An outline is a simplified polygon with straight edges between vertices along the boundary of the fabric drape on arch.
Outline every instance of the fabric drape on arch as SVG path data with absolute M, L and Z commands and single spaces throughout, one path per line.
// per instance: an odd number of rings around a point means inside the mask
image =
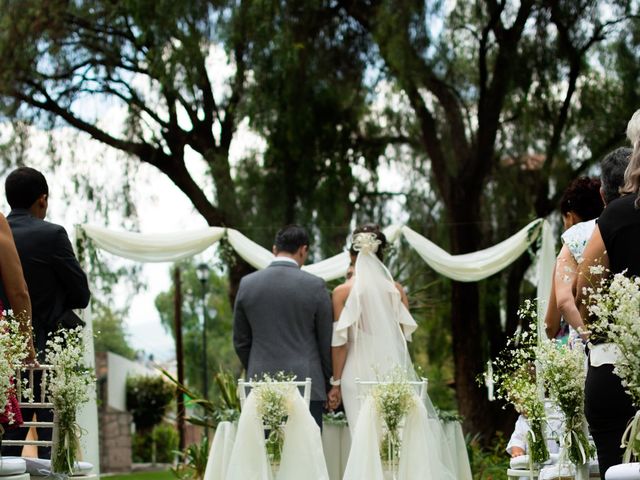
M 541 238 L 537 264 L 537 297 L 542 300 L 538 302 L 538 332 L 544 335 L 544 317 L 552 283 L 552 274 L 555 262 L 555 243 L 549 223 L 542 218 L 533 221 L 509 238 L 487 249 L 461 255 L 451 255 L 423 236 L 404 225 L 392 225 L 383 230 L 389 242 L 393 243 L 404 237 L 426 263 L 437 272 L 451 279 L 464 282 L 475 282 L 486 278 L 506 268 Z M 150 234 L 116 231 L 97 226 L 85 224 L 77 227 L 78 235 L 90 239 L 98 247 L 115 255 L 139 262 L 173 262 L 196 255 L 225 237 L 233 249 L 248 263 L 258 269 L 266 268 L 273 258 L 272 253 L 235 229 L 217 227 L 181 232 Z M 97 408 L 94 400 L 86 405 L 79 416 L 79 424 L 89 433 L 83 443 L 83 458 L 99 466 L 97 419 Z M 336 255 L 313 264 L 305 265 L 303 269 L 327 281 L 333 280 L 344 276 L 349 264 L 349 255 L 346 250 Z M 83 315 L 88 327 L 86 331 L 87 341 L 92 343 L 91 315 L 87 308 Z M 93 346 L 87 349 L 87 357 L 93 357 Z
M 461 255 L 451 255 L 428 239 L 406 226 L 392 225 L 383 230 L 390 244 L 396 241 L 403 236 L 410 245 L 431 268 L 442 275 L 454 280 L 464 282 L 476 282 L 495 274 L 507 267 L 531 247 L 533 243 L 541 239 L 537 268 L 537 297 L 544 300 L 539 303 L 539 317 L 543 318 L 546 311 L 546 301 L 551 290 L 552 273 L 555 260 L 555 243 L 549 223 L 543 219 L 536 219 L 509 238 L 489 248 Z M 156 234 L 147 234 L 128 232 L 120 232 L 92 225 L 82 225 L 78 228 L 99 247 L 115 255 L 141 262 L 171 262 L 190 257 L 203 251 L 225 237 L 239 256 L 256 269 L 266 268 L 273 258 L 273 254 L 235 229 L 214 227 L 191 231 Z M 349 253 L 344 251 L 336 255 L 302 268 L 307 271 L 328 281 L 344 276 L 349 264 Z

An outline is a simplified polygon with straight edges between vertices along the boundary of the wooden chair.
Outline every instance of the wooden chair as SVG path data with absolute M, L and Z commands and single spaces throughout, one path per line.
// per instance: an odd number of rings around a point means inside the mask
M 24 394 L 22 387 L 22 382 L 16 382 L 16 386 L 17 396 L 20 408 L 28 408 L 44 410 L 47 409 L 54 410 L 54 421 L 49 422 L 35 421 L 31 419 L 25 419 L 24 423 L 18 428 L 48 428 L 52 429 L 52 438 L 56 438 L 56 416 L 53 403 L 50 402 L 46 394 L 47 389 L 45 372 L 50 371 L 53 367 L 46 365 L 42 365 L 35 367 L 27 367 L 26 372 L 29 387 L 34 385 L 35 372 L 38 371 L 42 372 L 41 381 L 41 393 L 40 398 L 27 398 Z M 24 439 L 26 440 L 4 440 L 2 445 L 11 446 L 20 446 L 53 447 L 53 441 L 33 440 Z M 21 372 L 17 372 L 16 378 L 22 378 Z

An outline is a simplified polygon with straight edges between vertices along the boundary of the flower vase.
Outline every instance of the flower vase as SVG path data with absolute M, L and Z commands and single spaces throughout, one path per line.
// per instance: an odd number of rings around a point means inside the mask
M 63 414 L 54 418 L 54 424 L 52 440 L 53 445 L 51 455 L 51 472 L 58 478 L 65 478 L 72 475 L 74 466 L 76 462 L 79 449 L 75 411 L 73 412 L 63 412 Z
M 397 478 L 399 462 L 397 449 L 399 449 L 399 440 L 397 437 L 397 433 L 393 432 L 389 432 L 384 440 L 384 444 L 386 452 L 382 460 L 383 474 L 385 480 L 396 480 Z

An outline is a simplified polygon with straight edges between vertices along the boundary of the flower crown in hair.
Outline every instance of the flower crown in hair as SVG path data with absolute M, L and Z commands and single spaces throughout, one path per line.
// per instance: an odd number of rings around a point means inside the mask
M 382 241 L 378 239 L 376 233 L 368 232 L 359 232 L 353 236 L 353 248 L 355 251 L 369 253 L 376 253 L 379 247 L 382 243 Z

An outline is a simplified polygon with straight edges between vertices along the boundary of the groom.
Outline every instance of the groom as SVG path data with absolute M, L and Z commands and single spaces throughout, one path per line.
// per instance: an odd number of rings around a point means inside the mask
M 247 373 L 247 378 L 281 372 L 294 374 L 299 382 L 310 376 L 312 382 L 310 411 L 318 425 L 322 428 L 322 412 L 326 397 L 326 388 L 331 371 L 332 305 L 323 280 L 300 269 L 308 257 L 309 238 L 305 229 L 296 225 L 289 225 L 280 230 L 276 235 L 273 251 L 275 258 L 267 268 L 244 277 L 241 281 L 235 303 L 233 335 L 234 347 Z

